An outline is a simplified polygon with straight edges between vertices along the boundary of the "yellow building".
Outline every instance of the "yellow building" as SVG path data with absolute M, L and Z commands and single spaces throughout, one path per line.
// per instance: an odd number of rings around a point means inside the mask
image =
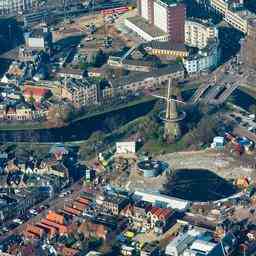
M 176 44 L 169 42 L 152 41 L 143 45 L 143 46 L 145 50 L 148 54 L 157 56 L 161 58 L 166 58 L 170 59 L 174 58 L 174 59 L 178 58 L 182 58 L 188 57 L 189 53 L 184 44 Z

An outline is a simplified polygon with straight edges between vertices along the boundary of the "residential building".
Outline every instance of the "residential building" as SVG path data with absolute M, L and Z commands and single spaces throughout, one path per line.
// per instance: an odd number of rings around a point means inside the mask
M 186 13 L 186 8 L 184 4 L 180 1 L 166 0 L 137 0 L 138 12 L 138 17 L 135 17 L 127 19 L 125 24 L 131 29 L 135 31 L 137 34 L 147 41 L 156 40 L 168 40 L 177 43 L 184 43 L 184 28 Z
M 42 201 L 47 198 L 47 194 L 43 193 L 40 187 L 36 187 L 38 188 L 30 189 L 19 189 L 18 193 L 13 194 L 0 196 L 1 200 L 0 201 L 0 207 L 1 205 L 0 212 L 1 219 L 0 221 L 4 221 L 9 219 L 11 218 L 15 218 L 16 216 L 24 214 L 28 209 L 32 207 L 36 204 Z
M 19 50 L 19 60 L 25 62 L 35 62 L 37 59 L 38 58 L 38 54 L 39 54 L 37 50 L 29 48 L 24 47 L 20 47 Z
M 63 99 L 67 99 L 75 105 L 73 106 L 79 107 L 92 105 L 100 103 L 99 102 L 99 94 L 98 89 L 99 91 L 99 86 L 95 81 L 88 79 L 79 80 L 75 79 L 65 79 L 65 82 L 61 90 L 61 96 Z
M 165 231 L 168 226 L 169 228 L 170 221 L 172 216 L 174 212 L 169 208 L 162 208 L 154 206 L 153 206 L 148 209 L 147 215 L 147 219 L 150 220 L 151 224 L 151 228 L 154 228 L 155 233 L 161 234 Z
M 100 205 L 104 211 L 113 215 L 119 215 L 119 214 L 129 203 L 129 201 L 127 197 L 121 195 L 115 194 L 106 194 L 101 197 L 99 197 L 97 201 L 98 205 Z
M 196 18 L 190 18 L 185 21 L 185 44 L 192 47 L 196 47 L 200 49 L 201 49 L 205 48 L 208 44 L 208 42 L 218 38 L 218 28 L 213 24 L 207 20 L 204 20 Z
M 100 239 L 105 240 L 107 240 L 108 239 L 111 232 L 110 228 L 109 228 L 105 225 L 98 223 L 94 223 L 88 220 L 88 221 L 85 222 L 81 224 L 79 228 L 79 232 L 82 232 L 86 238 L 91 239 L 89 238 L 96 237 Z
M 84 71 L 79 69 L 66 68 L 62 68 L 56 72 L 57 77 L 62 78 L 66 78 L 64 79 L 71 78 L 79 80 L 81 80 L 84 78 L 84 74 L 85 72 Z
M 167 59 L 172 59 L 181 58 L 181 59 L 186 57 L 190 54 L 189 53 L 187 49 L 184 44 L 173 43 L 171 42 L 165 41 L 167 42 L 156 41 L 152 41 L 142 45 L 142 46 L 148 54 L 158 56 L 156 57 Z
M 4 15 L 5 14 L 20 13 L 30 11 L 33 6 L 33 4 L 37 1 L 33 0 L 0 0 L 0 14 Z
M 188 74 L 194 74 L 200 72 L 208 71 L 217 67 L 219 63 L 220 57 L 220 50 L 219 45 L 217 41 L 213 41 L 208 43 L 208 45 L 204 48 L 199 50 L 194 53 L 190 54 L 188 57 L 183 59 L 183 63 L 186 70 Z
M 47 110 L 39 109 L 35 110 L 29 105 L 25 103 L 22 102 L 12 107 L 6 105 L 0 107 L 0 120 L 13 121 L 29 121 L 38 120 L 44 118 L 46 118 L 48 112 Z
M 133 226 L 139 229 L 146 230 L 144 231 L 152 229 L 151 228 L 151 224 L 149 220 L 148 222 L 147 216 L 147 212 L 151 209 L 152 205 L 151 203 L 140 200 L 136 201 L 135 200 L 134 204 L 130 204 L 126 206 L 122 212 L 122 216 L 123 215 L 127 217 L 131 220 L 132 220 Z
M 15 84 L 15 85 L 19 84 L 19 83 L 24 81 L 25 74 L 27 73 L 28 69 L 27 65 L 24 64 L 26 63 L 22 63 L 17 61 L 13 61 L 9 67 L 7 72 L 4 75 L 1 80 L 1 83 L 10 84 Z
M 133 94 L 139 91 L 158 88 L 162 86 L 162 84 L 169 80 L 169 78 L 176 79 L 184 79 L 184 69 L 182 65 L 176 63 L 162 68 L 160 68 L 149 73 L 143 72 L 127 76 L 121 77 L 123 78 L 113 80 L 109 80 L 109 82 L 113 91 L 113 95 L 118 96 L 130 94 Z

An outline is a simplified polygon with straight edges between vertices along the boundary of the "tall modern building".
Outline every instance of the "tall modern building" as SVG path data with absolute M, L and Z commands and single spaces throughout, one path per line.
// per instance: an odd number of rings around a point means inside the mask
M 158 35 L 159 38 L 162 34 L 164 40 L 168 40 L 177 43 L 184 43 L 184 32 L 186 13 L 186 6 L 179 0 L 137 0 L 138 16 L 140 17 L 133 17 L 127 21 L 133 24 L 127 24 L 134 30 L 143 38 L 148 41 L 150 37 L 145 38 L 147 37 L 142 33 L 145 32 L 151 36 L 155 40 Z M 144 26 L 150 26 L 147 28 Z
M 9 14 L 21 12 L 31 10 L 32 7 L 35 0 L 0 0 L 0 14 Z

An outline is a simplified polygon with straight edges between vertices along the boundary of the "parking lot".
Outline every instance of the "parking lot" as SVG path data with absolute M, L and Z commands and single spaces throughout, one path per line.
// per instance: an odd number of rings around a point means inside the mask
M 255 142 L 256 142 L 256 126 L 255 115 L 239 107 L 235 106 L 233 106 L 234 110 L 226 115 L 226 116 L 237 124 L 237 126 L 235 129 L 239 136 L 243 136 L 247 137 Z

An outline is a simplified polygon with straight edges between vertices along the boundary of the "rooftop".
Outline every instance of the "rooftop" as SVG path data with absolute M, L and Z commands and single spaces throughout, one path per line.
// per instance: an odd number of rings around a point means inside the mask
M 171 6 L 183 3 L 183 1 L 181 0 L 160 0 L 158 1 L 168 5 L 169 6 Z
M 174 50 L 177 51 L 187 51 L 187 49 L 185 45 L 183 44 L 179 44 L 166 41 L 150 41 L 152 42 L 144 43 L 142 46 L 145 48 L 149 47 L 155 49 Z
M 60 74 L 76 75 L 80 75 L 83 76 L 84 71 L 80 69 L 66 68 L 62 68 L 55 73 Z
M 46 88 L 41 87 L 41 88 L 39 87 L 27 85 L 26 84 L 23 92 L 24 96 L 25 95 L 43 96 L 47 94 L 50 90 Z
M 126 59 L 121 62 L 124 64 L 130 65 L 141 66 L 150 67 L 154 66 L 155 63 L 151 62 L 152 61 L 137 60 L 130 59 Z
M 205 26 L 211 27 L 215 27 L 216 26 L 212 21 L 211 19 L 202 19 L 194 17 L 190 17 L 186 19 L 186 23 L 187 21 L 190 22 L 195 22 L 201 24 Z
M 154 26 L 149 24 L 145 19 L 139 16 L 133 16 L 135 17 L 131 17 L 127 18 L 127 20 L 135 25 L 140 29 L 144 31 L 144 32 L 148 34 L 152 37 L 156 37 L 165 36 L 166 34 L 165 32 L 158 28 Z
M 168 74 L 173 73 L 184 70 L 183 66 L 180 64 L 174 63 L 174 64 L 166 66 L 167 67 L 160 68 L 149 73 L 147 72 L 143 72 L 137 73 L 122 77 L 123 78 L 112 80 L 110 81 L 113 87 L 119 87 L 132 83 L 142 81 L 146 79 L 151 79 Z
M 74 79 L 70 78 L 72 79 L 67 79 L 66 83 L 65 81 L 65 86 L 66 86 L 69 92 L 73 93 L 77 91 L 78 91 L 95 86 L 96 85 L 96 81 L 93 81 L 95 80 L 89 78 L 81 80 Z
M 121 204 L 129 199 L 126 199 L 128 198 L 119 194 L 105 194 L 104 197 L 104 201 L 106 201 L 116 204 Z

